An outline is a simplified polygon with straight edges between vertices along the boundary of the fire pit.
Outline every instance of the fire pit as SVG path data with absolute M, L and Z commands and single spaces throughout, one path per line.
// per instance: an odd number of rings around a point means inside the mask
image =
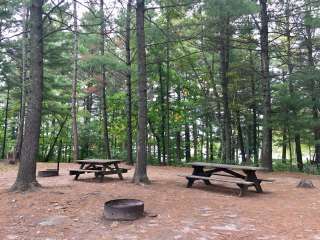
M 117 200 L 112 200 L 105 203 L 104 206 L 104 215 L 106 219 L 111 220 L 125 221 L 126 220 L 135 220 L 143 216 L 144 212 L 144 202 L 140 200 L 132 199 L 115 199 Z

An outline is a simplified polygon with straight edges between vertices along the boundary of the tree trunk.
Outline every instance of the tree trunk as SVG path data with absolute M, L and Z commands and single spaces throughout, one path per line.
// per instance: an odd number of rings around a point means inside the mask
M 23 32 L 22 49 L 22 64 L 21 85 L 21 89 L 20 108 L 19 125 L 18 130 L 18 134 L 16 143 L 15 147 L 14 160 L 16 162 L 20 159 L 22 143 L 24 134 L 25 115 L 26 99 L 26 91 L 27 69 L 27 60 L 28 62 L 27 50 L 28 34 L 27 32 L 28 28 L 29 12 L 29 8 L 25 6 L 25 11 L 26 11 L 23 17 L 23 28 L 24 34 Z
M 54 140 L 51 146 L 50 147 L 48 152 L 44 160 L 46 162 L 48 162 L 53 152 L 55 146 L 60 135 L 65 124 L 67 120 L 67 116 L 62 123 L 58 132 L 54 139 Z
M 197 125 L 196 121 L 194 121 L 192 131 L 193 129 L 193 143 L 194 153 L 193 157 L 195 161 L 196 160 L 198 159 L 198 132 Z
M 165 166 L 166 162 L 166 146 L 167 148 L 165 136 L 166 116 L 165 108 L 164 89 L 164 85 L 162 75 L 162 64 L 159 60 L 158 65 L 159 77 L 160 91 L 160 95 L 159 93 L 160 99 L 160 113 L 161 117 L 160 132 L 161 139 L 162 153 L 162 162 Z
M 131 51 L 130 47 L 131 31 L 131 20 L 132 4 L 132 0 L 128 0 L 127 6 L 126 21 L 126 37 L 125 41 L 126 55 L 127 75 L 127 128 L 127 160 L 129 164 L 133 165 L 133 161 L 132 138 L 132 96 L 131 75 Z
M 109 137 L 108 124 L 107 104 L 106 99 L 106 75 L 105 66 L 106 65 L 102 64 L 101 69 L 101 82 L 102 80 L 101 89 L 101 104 L 102 118 L 103 128 L 102 126 L 103 132 L 103 149 L 105 156 L 107 159 L 111 159 L 111 154 Z M 100 33 L 101 37 L 100 50 L 101 56 L 105 56 L 105 25 L 104 4 L 104 0 L 100 0 L 100 12 L 101 20 Z
M 17 191 L 24 191 L 32 189 L 34 187 L 40 186 L 36 179 L 36 162 L 39 145 L 40 128 L 41 124 L 42 100 L 43 78 L 43 29 L 42 16 L 43 12 L 42 8 L 43 4 L 43 0 L 32 0 L 31 5 L 31 12 L 30 16 L 31 30 L 30 38 L 31 46 L 30 60 L 31 70 L 31 90 L 25 124 L 25 136 L 22 145 L 22 149 L 20 163 L 16 181 L 10 190 Z
M 229 52 L 230 32 L 229 19 L 225 19 L 224 23 L 220 32 L 220 63 L 221 79 L 223 103 L 223 109 L 224 113 L 223 116 L 224 130 L 225 146 L 224 148 L 225 152 L 224 157 L 225 157 L 224 161 L 227 163 L 231 163 L 232 155 L 231 150 L 232 144 L 231 140 L 232 134 L 231 119 L 229 105 L 228 87 L 229 83 L 228 73 L 229 67 Z
M 290 19 L 290 0 L 286 0 L 286 27 L 287 47 L 287 64 L 289 76 L 289 91 L 292 98 L 294 98 L 294 87 L 292 81 L 290 77 L 293 71 L 292 57 L 291 46 L 291 40 Z M 299 129 L 296 129 L 295 134 L 295 147 L 297 163 L 299 170 L 302 171 L 303 169 L 303 164 L 301 146 L 300 134 L 298 130 Z M 298 116 L 297 111 L 294 106 L 292 110 L 294 118 L 297 122 L 298 118 Z
M 147 161 L 146 142 L 147 132 L 146 134 L 147 122 L 147 89 L 146 66 L 146 57 L 145 44 L 144 21 L 144 17 L 145 5 L 144 0 L 136 0 L 136 24 L 137 52 L 138 74 L 138 108 L 139 106 L 138 115 L 138 139 L 137 154 L 137 158 L 133 180 L 134 183 L 150 183 L 147 175 Z
M 73 71 L 72 92 L 72 104 L 71 108 L 72 114 L 72 151 L 73 161 L 75 161 L 79 159 L 79 152 L 78 137 L 77 116 L 77 92 L 78 70 L 78 29 L 77 8 L 77 1 L 73 0 L 73 4 L 74 26 L 74 37 L 73 56 L 74 60 L 73 67 Z
M 285 163 L 286 163 L 287 156 L 286 158 L 287 152 L 287 128 L 284 127 L 283 130 L 282 145 L 282 162 Z
M 271 90 L 270 86 L 269 65 L 269 54 L 268 31 L 268 19 L 267 4 L 267 0 L 260 0 L 261 12 L 260 10 L 261 20 L 260 40 L 261 50 L 261 73 L 262 79 L 263 101 L 263 130 L 262 149 L 261 156 L 262 166 L 266 168 L 270 171 L 272 171 L 272 138 L 271 115 Z
M 169 97 L 170 99 L 170 91 L 169 93 L 170 87 L 170 41 L 170 37 L 169 39 L 170 34 L 167 34 L 166 54 L 166 69 L 167 73 L 166 80 L 166 144 L 167 158 L 167 162 L 169 162 L 171 158 L 170 149 L 170 102 Z M 170 18 L 168 10 L 170 9 L 167 9 L 166 15 L 167 33 L 169 33 L 170 25 Z
M 3 131 L 4 131 L 2 144 L 2 148 L 1 159 L 4 159 L 5 157 L 6 142 L 7 136 L 8 121 L 8 117 L 9 101 L 9 96 L 10 92 L 9 85 L 7 85 L 7 94 L 6 99 L 5 112 L 4 123 L 4 127 Z M 9 81 L 8 78 L 7 81 Z
M 178 129 L 176 133 L 176 154 L 177 154 L 176 156 L 178 161 L 180 162 L 183 157 L 181 151 L 181 133 L 180 128 L 178 125 Z M 181 100 L 181 87 L 180 80 L 178 80 L 178 84 L 176 92 L 177 94 L 177 102 L 178 106 L 180 106 Z M 180 115 L 180 112 L 179 113 Z
M 190 162 L 191 158 L 191 152 L 190 147 L 191 149 L 190 142 L 190 132 L 189 125 L 187 124 L 185 124 L 185 152 L 186 162 Z
M 241 123 L 240 116 L 240 112 L 238 109 L 236 113 L 237 121 L 236 120 L 237 124 L 238 138 L 238 144 L 240 149 L 241 157 L 242 164 L 245 164 L 246 162 L 245 150 L 243 137 Z

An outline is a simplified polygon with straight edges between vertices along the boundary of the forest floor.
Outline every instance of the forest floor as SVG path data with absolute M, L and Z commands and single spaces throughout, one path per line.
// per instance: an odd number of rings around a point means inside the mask
M 17 166 L 9 167 L 0 164 L 0 240 L 7 240 L 23 239 L 30 240 L 113 240 L 195 240 L 226 239 L 235 240 L 242 239 L 279 240 L 283 239 L 320 240 L 320 177 L 294 173 L 258 173 L 258 176 L 275 179 L 274 183 L 263 183 L 265 193 L 259 194 L 252 192 L 241 198 L 237 196 L 238 190 L 234 185 L 221 187 L 215 186 L 205 186 L 202 182 L 196 183 L 192 189 L 186 189 L 186 180 L 176 175 L 191 173 L 191 169 L 174 167 L 148 167 L 148 174 L 153 184 L 142 186 L 135 185 L 130 182 L 133 173 L 133 169 L 126 174 L 124 181 L 120 181 L 117 177 L 107 178 L 101 183 L 92 178 L 92 174 L 85 176 L 80 176 L 79 181 L 74 181 L 72 176 L 68 176 L 68 170 L 75 167 L 73 164 L 62 164 L 61 175 L 56 177 L 38 179 L 43 188 L 35 192 L 21 193 L 10 193 L 6 190 L 14 183 L 17 171 Z M 104 220 L 103 215 L 103 203 L 114 198 L 136 198 L 145 201 L 145 210 L 153 214 L 132 222 L 115 222 Z M 316 189 L 305 189 L 295 188 L 301 178 L 312 179 Z M 54 165 L 39 163 L 37 169 L 42 170 L 55 167 Z

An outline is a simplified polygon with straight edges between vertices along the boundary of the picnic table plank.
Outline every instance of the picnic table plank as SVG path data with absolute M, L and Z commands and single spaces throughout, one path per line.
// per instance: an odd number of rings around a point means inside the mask
M 262 167 L 248 166 L 242 165 L 238 165 L 220 164 L 215 163 L 197 162 L 191 162 L 193 163 L 188 163 L 188 165 L 197 166 L 202 166 L 208 168 L 212 167 L 217 168 L 233 169 L 244 170 L 264 171 L 268 170 L 267 169 Z

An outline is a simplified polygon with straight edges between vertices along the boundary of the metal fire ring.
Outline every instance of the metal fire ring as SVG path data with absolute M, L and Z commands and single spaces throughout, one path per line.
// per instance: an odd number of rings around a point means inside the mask
M 104 205 L 104 215 L 106 219 L 111 220 L 135 220 L 141 217 L 143 217 L 144 211 L 144 202 L 140 200 L 134 199 L 117 199 L 106 202 Z

